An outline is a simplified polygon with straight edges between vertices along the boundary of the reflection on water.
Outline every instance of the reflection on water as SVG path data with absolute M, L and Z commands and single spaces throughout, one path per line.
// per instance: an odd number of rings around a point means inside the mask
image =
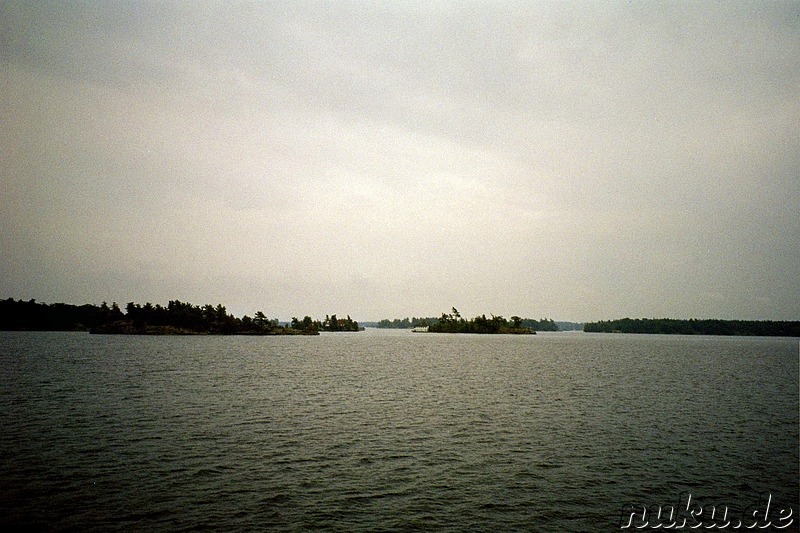
M 296 337 L 178 337 L 94 336 L 78 333 L 0 333 L 0 458 L 0 523 L 46 529 L 114 530 L 243 529 L 596 531 L 618 529 L 631 505 L 671 504 L 691 493 L 694 502 L 744 508 L 768 493 L 775 502 L 798 509 L 798 339 L 546 334 L 519 337 L 421 334 L 369 330 L 362 333 Z

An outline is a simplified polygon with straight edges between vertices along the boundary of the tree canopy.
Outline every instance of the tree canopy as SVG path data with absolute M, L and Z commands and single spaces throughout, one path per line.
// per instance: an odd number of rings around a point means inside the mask
M 401 319 L 383 319 L 376 324 L 376 327 L 383 328 L 410 329 L 420 327 L 433 327 L 428 331 L 436 331 L 438 327 L 437 324 L 442 321 L 442 317 L 431 317 L 419 318 L 415 317 L 409 318 L 408 317 Z M 529 329 L 535 331 L 558 331 L 559 329 L 555 322 L 551 319 L 543 318 L 539 320 L 528 318 L 523 318 L 515 315 L 511 317 L 511 321 L 510 326 L 515 329 Z M 463 320 L 460 314 L 454 307 L 451 313 L 442 315 L 446 320 L 455 319 L 456 321 Z M 476 322 L 482 325 L 485 319 L 485 315 L 466 322 Z M 452 324 L 448 327 L 453 327 Z
M 585 323 L 584 332 L 658 334 L 711 335 L 781 336 L 800 336 L 800 321 L 746 321 L 740 320 L 694 319 L 686 320 L 661 318 L 645 319 L 639 319 L 623 318 L 623 319 Z
M 428 332 L 441 333 L 466 333 L 489 334 L 535 334 L 535 331 L 528 327 L 523 327 L 521 318 L 517 316 L 513 317 L 511 324 L 505 317 L 492 315 L 488 319 L 485 314 L 474 318 L 470 320 L 464 319 L 456 309 L 452 308 L 452 313 L 443 313 L 436 323 L 429 326 Z
M 315 321 L 308 315 L 301 321 L 294 318 L 288 326 L 281 325 L 277 319 L 270 319 L 261 311 L 256 311 L 253 317 L 245 316 L 238 318 L 229 313 L 224 305 L 195 305 L 177 300 L 172 300 L 165 306 L 148 302 L 143 305 L 132 302 L 126 304 L 124 314 L 116 302 L 109 307 L 105 301 L 99 306 L 88 304 L 78 306 L 61 303 L 47 305 L 33 300 L 26 301 L 9 299 L 0 300 L 0 330 L 79 331 L 113 334 L 180 334 L 263 335 L 296 334 L 315 335 L 322 331 L 360 331 L 359 325 L 348 316 L 344 320 L 326 316 L 325 321 Z

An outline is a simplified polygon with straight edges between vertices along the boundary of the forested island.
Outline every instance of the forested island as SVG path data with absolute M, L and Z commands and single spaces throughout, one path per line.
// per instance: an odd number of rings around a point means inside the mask
M 637 319 L 625 318 L 616 320 L 593 322 L 584 324 L 584 332 L 619 333 L 654 334 L 712 335 L 769 336 L 786 336 L 795 337 L 800 336 L 800 321 L 745 321 L 739 320 L 691 319 L 687 320 L 673 319 Z
M 361 327 L 349 317 L 341 319 L 334 315 L 326 315 L 325 320 L 313 320 L 309 315 L 300 320 L 294 316 L 289 324 L 282 324 L 276 319 L 270 319 L 260 310 L 252 317 L 245 315 L 240 319 L 228 313 L 226 307 L 221 304 L 215 306 L 208 304 L 201 306 L 175 300 L 169 302 L 166 307 L 149 303 L 142 305 L 131 302 L 126 305 L 124 313 L 115 302 L 109 307 L 105 301 L 100 306 L 89 304 L 79 306 L 61 303 L 51 304 L 38 303 L 34 300 L 25 301 L 10 298 L 0 301 L 0 330 L 31 331 L 88 331 L 99 334 L 125 334 L 178 335 L 201 334 L 232 335 L 318 335 L 320 331 L 361 331 Z
M 438 318 L 415 319 L 414 328 L 428 328 L 423 331 L 435 333 L 466 333 L 489 334 L 535 334 L 536 332 L 530 327 L 523 325 L 523 319 L 518 316 L 513 316 L 510 321 L 500 316 L 491 315 L 488 319 L 485 314 L 468 320 L 462 317 L 455 307 L 451 313 L 444 313 Z M 379 327 L 395 327 L 393 322 Z M 384 325 L 388 322 L 381 321 Z
M 96 305 L 92 304 L 76 305 L 62 303 L 48 304 L 10 298 L 0 301 L 0 330 L 29 331 L 87 331 L 100 334 L 140 334 L 163 335 L 171 334 L 262 335 L 317 335 L 322 331 L 334 332 L 364 330 L 358 323 L 349 317 L 339 319 L 335 313 L 319 321 L 306 316 L 302 319 L 294 317 L 287 323 L 282 323 L 277 319 L 270 319 L 261 311 L 239 318 L 228 313 L 224 305 L 195 305 L 177 300 L 169 301 L 166 306 L 128 302 L 123 312 L 117 303 Z M 758 321 L 699 319 L 625 319 L 591 322 L 583 324 L 583 332 L 655 334 L 769 336 L 800 337 L 800 321 Z M 385 319 L 373 324 L 378 328 L 427 328 L 427 332 L 497 334 L 533 334 L 537 331 L 560 331 L 557 323 L 550 319 L 535 320 L 512 315 L 510 320 L 500 316 L 478 316 L 472 319 L 464 319 L 454 307 L 450 313 L 444 313 L 439 317 Z
M 521 318 L 517 316 L 511 317 L 511 324 L 501 316 L 492 316 L 487 319 L 485 315 L 469 320 L 463 320 L 457 310 L 453 308 L 451 313 L 447 314 L 443 313 L 441 317 L 417 317 L 398 319 L 383 319 L 373 325 L 377 328 L 402 329 L 424 328 L 428 327 L 430 332 L 437 330 L 439 322 L 445 322 L 442 327 L 446 329 L 459 329 L 463 327 L 468 332 L 494 332 L 490 330 L 510 327 L 520 329 L 529 329 L 533 331 L 559 331 L 558 325 L 551 319 L 544 319 L 538 320 L 527 318 Z

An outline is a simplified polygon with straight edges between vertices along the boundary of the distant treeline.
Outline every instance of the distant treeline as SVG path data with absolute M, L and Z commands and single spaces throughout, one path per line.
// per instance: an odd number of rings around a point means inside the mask
M 430 331 L 434 331 L 442 320 L 450 321 L 452 314 L 443 314 L 442 317 L 416 317 L 390 320 L 384 319 L 374 324 L 376 328 L 409 329 L 419 327 L 430 327 Z M 535 331 L 559 331 L 557 324 L 551 319 L 546 319 L 536 320 L 528 318 L 522 318 L 514 316 L 512 320 L 514 324 L 518 324 L 518 327 L 525 328 Z M 483 314 L 482 317 L 477 317 L 471 321 L 478 329 L 483 329 L 484 321 L 488 320 Z M 502 321 L 504 317 L 495 317 L 491 316 Z M 452 328 L 452 323 L 448 325 Z
M 426 317 L 428 318 L 398 319 L 391 321 L 386 319 L 379 322 L 377 326 L 387 328 L 428 327 L 427 332 L 442 333 L 467 333 L 490 334 L 535 334 L 535 328 L 542 330 L 557 331 L 557 327 L 553 321 L 545 319 L 538 321 L 530 319 L 524 319 L 518 316 L 512 316 L 510 320 L 500 316 L 491 315 L 488 319 L 485 314 L 471 319 L 466 319 L 462 317 L 456 308 L 452 308 L 452 313 L 444 313 L 438 318 Z
M 264 313 L 258 310 L 253 317 L 245 316 L 238 318 L 228 313 L 224 305 L 195 305 L 177 300 L 170 301 L 166 307 L 149 303 L 142 305 L 131 302 L 127 304 L 124 313 L 115 302 L 109 307 L 105 301 L 100 306 L 89 304 L 79 306 L 61 303 L 51 304 L 38 303 L 34 300 L 26 301 L 10 299 L 0 301 L 0 330 L 63 331 L 90 331 L 94 333 L 133 334 L 237 334 L 248 335 L 317 334 L 321 331 L 359 331 L 359 324 L 348 317 L 343 319 L 328 315 L 321 321 L 312 319 L 308 315 L 301 320 L 294 318 L 289 326 L 281 325 L 277 319 L 268 319 Z
M 583 331 L 584 323 L 580 322 L 556 321 L 555 324 L 559 331 Z
M 39 303 L 34 300 L 25 301 L 9 299 L 0 301 L 0 330 L 21 330 L 64 331 L 87 330 L 98 325 L 124 319 L 123 314 L 115 302 L 110 309 L 107 304 L 100 306 L 88 304 L 79 306 L 61 303 L 50 304 L 50 305 Z
M 452 307 L 452 314 L 443 313 L 436 324 L 430 325 L 428 331 L 435 333 L 466 333 L 489 334 L 535 334 L 534 330 L 522 326 L 522 318 L 518 316 L 511 317 L 511 322 L 501 316 L 492 315 L 491 318 L 487 318 L 485 314 L 469 320 L 462 318 L 456 309 Z
M 709 335 L 775 336 L 800 336 L 800 322 L 794 321 L 757 321 L 723 320 L 708 319 L 704 320 L 692 319 L 688 320 L 670 319 L 638 319 L 624 318 L 624 319 L 586 323 L 584 327 L 584 332 L 660 334 Z
M 375 322 L 375 327 L 379 328 L 396 329 L 411 329 L 411 328 L 428 326 L 437 322 L 439 318 L 429 317 L 414 317 L 410 318 L 406 317 L 407 318 L 399 319 L 396 318 L 392 320 L 387 319 L 383 319 L 376 323 Z

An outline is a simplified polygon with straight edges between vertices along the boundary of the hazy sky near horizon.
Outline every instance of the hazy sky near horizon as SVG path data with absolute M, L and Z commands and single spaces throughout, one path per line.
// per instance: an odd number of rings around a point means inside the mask
M 0 296 L 54 302 L 222 303 L 238 316 L 261 310 L 271 317 L 350 315 L 356 320 L 435 315 L 455 307 L 465 316 L 487 313 L 575 321 L 635 316 L 800 320 L 800 2 L 367 2 L 13 2 L 0 1 L 0 240 Z

